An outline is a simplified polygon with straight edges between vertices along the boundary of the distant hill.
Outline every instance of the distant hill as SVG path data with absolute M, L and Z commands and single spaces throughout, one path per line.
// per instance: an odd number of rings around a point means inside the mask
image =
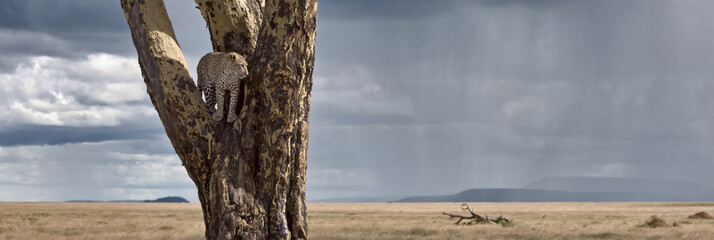
M 159 198 L 155 200 L 146 200 L 143 202 L 153 202 L 172 203 L 188 203 L 189 201 L 181 197 L 173 196 L 169 196 L 167 197 Z
M 100 200 L 69 200 L 65 202 L 87 202 L 85 203 L 94 202 L 100 203 L 105 202 L 145 202 L 142 200 L 108 200 L 104 201 Z
M 398 200 L 398 202 L 521 202 L 577 202 L 581 201 L 596 202 L 623 201 L 714 201 L 714 188 L 699 184 L 681 181 L 631 178 L 583 177 L 552 177 L 544 178 L 527 185 L 523 188 L 485 189 L 471 189 L 450 195 L 410 197 Z
M 344 197 L 342 198 L 331 198 L 319 199 L 311 200 L 308 202 L 321 203 L 345 203 L 362 202 L 366 203 L 373 202 L 388 202 L 399 198 L 397 197 Z
M 681 197 L 668 195 L 647 193 L 611 192 L 597 193 L 599 192 L 573 192 L 531 189 L 471 189 L 452 195 L 430 196 L 419 196 L 406 198 L 398 200 L 397 202 L 579 202 L 583 201 L 594 202 L 635 201 L 682 201 Z
M 631 192 L 661 194 L 685 197 L 691 199 L 696 199 L 709 198 L 710 201 L 714 199 L 708 197 L 714 195 L 714 189 L 710 187 L 699 184 L 683 181 L 651 179 L 629 178 L 595 177 L 548 177 L 536 181 L 523 187 L 525 189 L 532 189 L 562 191 L 575 192 Z
M 189 201 L 181 197 L 173 196 L 170 196 L 166 197 L 160 198 L 153 200 L 109 200 L 105 201 L 97 200 L 69 200 L 65 202 L 162 202 L 173 203 L 177 202 L 180 203 L 184 203 L 182 202 L 188 203 Z

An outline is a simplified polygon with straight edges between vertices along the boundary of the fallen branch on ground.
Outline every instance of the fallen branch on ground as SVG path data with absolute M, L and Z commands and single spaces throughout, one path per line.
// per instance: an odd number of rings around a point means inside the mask
M 455 224 L 462 224 L 462 220 L 467 220 L 463 224 L 467 225 L 483 223 L 500 224 L 504 225 L 505 224 L 510 224 L 511 220 L 502 216 L 495 219 L 491 219 L 486 215 L 481 216 L 473 211 L 466 203 L 462 203 L 461 208 L 463 211 L 467 211 L 472 216 L 463 216 L 444 212 L 443 214 L 449 216 L 451 220 L 451 218 L 459 218 Z

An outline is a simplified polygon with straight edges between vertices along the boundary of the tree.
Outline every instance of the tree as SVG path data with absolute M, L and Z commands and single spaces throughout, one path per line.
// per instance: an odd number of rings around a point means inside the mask
M 239 53 L 246 57 L 249 64 L 249 75 L 243 82 L 238 119 L 233 123 L 212 121 L 210 109 L 205 105 L 200 93 L 191 77 L 162 0 L 120 0 L 130 29 L 147 91 L 174 148 L 198 190 L 208 239 L 272 239 L 307 238 L 305 195 L 305 179 L 309 108 L 313 69 L 317 6 L 317 0 L 196 0 L 197 6 L 207 23 L 214 51 Z

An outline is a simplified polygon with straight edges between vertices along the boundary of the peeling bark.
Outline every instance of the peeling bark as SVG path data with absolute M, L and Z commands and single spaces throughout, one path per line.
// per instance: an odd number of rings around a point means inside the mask
M 245 80 L 238 120 L 232 123 L 214 121 L 190 75 L 172 28 L 162 0 L 120 0 L 128 22 L 148 92 L 174 148 L 197 187 L 206 226 L 206 238 L 211 239 L 307 239 L 307 226 L 305 202 L 305 180 L 310 96 L 312 85 L 317 6 L 317 0 L 195 0 L 207 24 L 211 34 L 214 51 L 233 51 L 244 55 L 248 61 L 250 74 Z
M 236 52 L 242 55 L 247 59 L 251 59 L 257 44 L 258 34 L 263 18 L 262 10 L 263 6 L 263 1 L 257 0 L 195 0 L 199 9 L 207 24 L 210 34 L 214 52 Z

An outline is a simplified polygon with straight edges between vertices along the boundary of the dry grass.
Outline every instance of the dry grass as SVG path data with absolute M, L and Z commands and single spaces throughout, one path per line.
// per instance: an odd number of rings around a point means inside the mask
M 161 203 L 0 203 L 0 239 L 202 239 L 204 228 L 199 204 Z
M 660 227 L 669 227 L 669 224 L 663 219 L 662 218 L 655 215 L 653 215 L 649 220 L 638 226 L 643 227 L 657 228 Z M 675 221 L 675 226 L 679 225 L 676 222 Z
M 377 204 L 311 204 L 309 219 L 311 237 L 318 239 L 651 239 L 714 239 L 714 223 L 710 221 L 686 219 L 691 213 L 714 208 L 714 203 L 468 203 L 475 211 L 493 217 L 502 215 L 513 220 L 512 226 L 505 228 L 498 225 L 453 225 L 454 220 L 440 214 L 444 211 L 461 215 L 460 203 L 381 203 Z M 669 222 L 678 222 L 681 227 L 659 228 L 642 228 L 637 226 L 646 222 L 654 213 Z
M 714 219 L 714 217 L 712 216 L 706 212 L 698 212 L 693 215 L 692 215 L 687 218 L 694 219 Z
M 444 211 L 460 215 L 460 203 L 308 203 L 310 233 L 311 239 L 714 239 L 714 221 L 703 219 L 688 219 L 689 215 L 696 212 L 714 210 L 714 203 L 468 203 L 476 212 L 495 217 L 503 215 L 512 219 L 513 223 L 509 228 L 491 224 L 479 225 L 453 225 L 454 220 L 440 214 Z M 202 239 L 204 231 L 200 207 L 196 204 L 128 203 L 0 203 L 0 239 Z M 677 223 L 680 227 L 654 228 L 636 227 L 646 223 L 653 214 L 670 223 Z

